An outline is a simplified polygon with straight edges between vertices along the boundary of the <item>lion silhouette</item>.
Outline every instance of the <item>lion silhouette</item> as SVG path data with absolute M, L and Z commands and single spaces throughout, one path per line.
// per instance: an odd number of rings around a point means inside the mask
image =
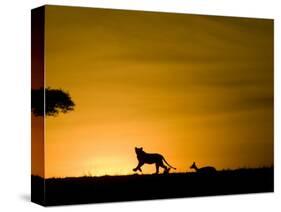
M 170 169 L 171 168 L 176 170 L 176 168 L 175 168 L 169 164 L 161 154 L 155 153 L 148 153 L 144 152 L 142 147 L 140 148 L 135 147 L 135 151 L 137 156 L 138 162 L 139 162 L 136 168 L 133 169 L 135 172 L 139 170 L 141 173 L 142 171 L 141 167 L 145 164 L 155 164 L 156 166 L 156 170 L 155 174 L 158 174 L 159 172 L 159 167 L 161 167 L 164 169 L 164 173 L 169 173 Z M 170 168 L 164 165 L 163 161 L 167 164 Z

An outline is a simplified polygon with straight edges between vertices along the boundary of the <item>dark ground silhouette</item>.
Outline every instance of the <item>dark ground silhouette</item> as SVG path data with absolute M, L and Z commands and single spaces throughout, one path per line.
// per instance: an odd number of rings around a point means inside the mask
M 54 178 L 43 180 L 43 178 L 31 176 L 32 189 L 32 193 L 31 197 L 32 201 L 46 206 L 68 204 L 94 203 L 123 201 L 142 200 L 170 198 L 205 196 L 215 195 L 238 194 L 268 192 L 273 192 L 274 188 L 273 184 L 273 168 L 260 168 L 256 169 L 244 169 L 220 171 L 211 174 L 193 173 L 177 173 L 153 175 L 138 175 L 116 176 L 88 177 L 62 178 Z M 45 195 L 43 188 L 45 184 Z

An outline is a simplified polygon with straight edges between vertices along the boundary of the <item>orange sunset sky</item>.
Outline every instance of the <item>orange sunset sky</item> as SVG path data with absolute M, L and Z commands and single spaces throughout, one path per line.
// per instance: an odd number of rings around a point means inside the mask
M 44 177 L 63 177 L 67 176 L 132 174 L 137 162 L 134 147 L 143 147 L 145 151 L 161 153 L 171 165 L 175 166 L 179 172 L 192 171 L 188 169 L 194 160 L 200 166 L 211 165 L 219 169 L 268 166 L 273 166 L 273 21 L 264 19 L 237 18 L 118 10 L 47 6 L 45 12 L 45 82 L 47 87 L 63 89 L 69 93 L 76 105 L 74 111 L 54 117 L 46 117 L 45 146 L 45 170 Z M 154 165 L 144 165 L 143 173 L 153 173 L 155 169 Z M 34 166 L 32 174 L 42 175 Z

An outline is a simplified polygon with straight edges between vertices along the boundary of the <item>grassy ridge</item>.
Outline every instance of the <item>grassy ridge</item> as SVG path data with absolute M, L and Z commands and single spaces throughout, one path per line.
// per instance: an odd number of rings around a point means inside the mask
M 273 192 L 273 168 L 260 168 L 258 169 L 244 169 L 220 171 L 214 174 L 184 173 L 173 173 L 166 175 L 137 175 L 115 176 L 89 177 L 56 178 L 44 179 L 36 176 L 32 176 L 32 201 L 45 205 L 79 204 L 83 203 L 104 202 L 126 201 L 170 198 L 189 197 L 213 195 L 240 194 L 247 193 Z M 43 189 L 45 185 L 45 194 Z

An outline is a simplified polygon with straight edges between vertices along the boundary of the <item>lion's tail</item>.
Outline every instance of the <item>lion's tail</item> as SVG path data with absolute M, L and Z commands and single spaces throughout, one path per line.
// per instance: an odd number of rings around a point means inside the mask
M 164 157 L 163 158 L 164 162 L 171 168 L 174 168 L 172 169 L 176 170 L 176 168 L 172 166 L 166 161 Z

